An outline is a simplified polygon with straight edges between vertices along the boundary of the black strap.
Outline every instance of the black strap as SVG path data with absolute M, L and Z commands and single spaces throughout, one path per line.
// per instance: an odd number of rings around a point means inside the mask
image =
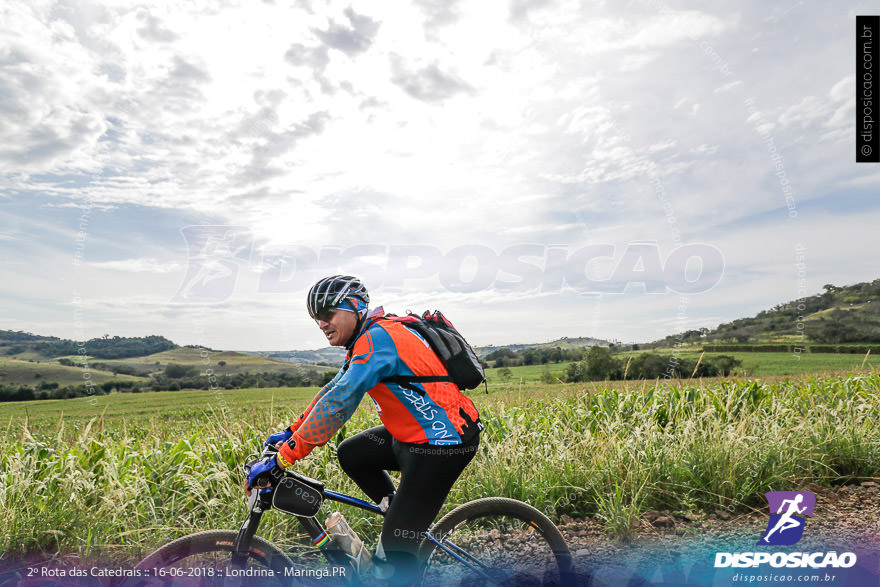
M 395 376 L 384 379 L 386 381 L 391 381 L 396 383 L 413 382 L 423 383 L 434 382 L 451 382 L 453 381 L 451 377 L 447 375 L 439 376 L 414 376 Z
M 383 381 L 389 381 L 417 392 L 421 395 L 425 394 L 424 390 L 414 385 L 416 383 L 449 382 L 453 382 L 452 378 L 448 376 L 395 376 L 383 379 Z

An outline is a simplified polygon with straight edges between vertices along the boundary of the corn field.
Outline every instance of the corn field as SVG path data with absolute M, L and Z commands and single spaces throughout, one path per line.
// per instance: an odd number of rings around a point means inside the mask
M 762 506 L 765 491 L 803 488 L 806 483 L 828 485 L 880 477 L 880 375 L 857 375 L 767 383 L 727 380 L 691 385 L 658 382 L 651 387 L 574 389 L 552 386 L 474 396 L 486 426 L 478 455 L 454 487 L 445 508 L 476 498 L 496 495 L 512 497 L 531 503 L 555 519 L 562 515 L 599 517 L 613 535 L 628 537 L 643 511 L 665 509 L 683 512 L 748 509 Z M 37 430 L 24 419 L 9 420 L 0 445 L 0 558 L 34 555 L 57 557 L 71 555 L 129 564 L 167 540 L 208 528 L 236 528 L 245 515 L 241 466 L 250 453 L 258 452 L 265 436 L 290 422 L 303 406 L 295 405 L 286 413 L 259 411 L 222 416 L 211 410 L 167 422 L 134 418 L 107 423 L 99 416 L 74 430 L 62 416 L 52 427 L 43 422 Z M 336 465 L 333 441 L 296 465 L 299 472 L 326 481 L 327 487 L 363 497 Z M 265 516 L 260 535 L 283 544 L 296 540 L 293 520 L 273 511 Z M 365 404 L 336 439 L 378 423 Z M 368 538 L 377 534 L 376 520 L 366 520 L 355 510 L 342 509 L 353 525 Z

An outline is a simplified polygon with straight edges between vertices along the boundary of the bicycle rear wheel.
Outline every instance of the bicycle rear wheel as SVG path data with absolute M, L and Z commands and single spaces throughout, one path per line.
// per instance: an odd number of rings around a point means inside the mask
M 143 559 L 135 568 L 141 570 L 143 580 L 136 582 L 142 585 L 176 585 L 191 587 L 226 585 L 290 585 L 291 579 L 285 572 L 294 566 L 292 562 L 280 549 L 258 537 L 253 538 L 246 558 L 242 564 L 233 564 L 232 555 L 238 532 L 229 530 L 211 530 L 185 536 L 164 545 Z
M 423 585 L 537 585 L 574 585 L 571 554 L 560 532 L 550 520 L 535 508 L 517 500 L 505 498 L 483 498 L 461 505 L 444 516 L 431 528 L 430 533 L 438 542 L 425 538 L 420 553 L 424 566 Z

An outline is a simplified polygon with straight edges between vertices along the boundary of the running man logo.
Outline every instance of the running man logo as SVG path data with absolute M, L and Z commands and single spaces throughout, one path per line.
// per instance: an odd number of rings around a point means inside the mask
M 797 543 L 802 537 L 806 519 L 801 515 L 812 516 L 815 508 L 816 496 L 810 491 L 781 491 L 765 493 L 771 513 L 767 528 L 758 545 L 791 545 Z

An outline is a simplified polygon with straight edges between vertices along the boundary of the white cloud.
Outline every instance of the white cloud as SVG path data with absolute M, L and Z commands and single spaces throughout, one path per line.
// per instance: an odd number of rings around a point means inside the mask
M 713 91 L 717 92 L 725 92 L 730 90 L 743 84 L 743 80 L 737 80 L 735 81 L 729 82 L 720 86 Z
M 156 273 L 161 274 L 165 273 L 178 272 L 184 268 L 182 264 L 177 262 L 167 262 L 152 258 L 135 258 L 123 260 L 98 262 L 89 262 L 88 264 L 94 268 L 115 271 L 141 273 Z
M 771 298 L 763 266 L 785 267 L 786 247 L 762 249 L 747 243 L 772 242 L 787 220 L 761 221 L 786 205 L 765 137 L 771 136 L 808 223 L 808 200 L 878 185 L 873 167 L 853 165 L 851 46 L 839 42 L 852 32 L 833 10 L 792 4 L 770 9 L 758 2 L 681 11 L 653 1 L 632 8 L 576 2 L 444 3 L 431 0 L 401 4 L 332 1 L 312 8 L 265 2 L 238 6 L 206 1 L 186 5 L 71 2 L 7 2 L 0 44 L 0 198 L 17 203 L 39 193 L 40 203 L 16 211 L 8 227 L 0 221 L 0 242 L 11 248 L 24 230 L 67 243 L 65 253 L 41 259 L 30 243 L 30 266 L 48 263 L 14 291 L 22 297 L 29 288 L 51 291 L 48 275 L 71 275 L 86 296 L 111 295 L 87 284 L 93 278 L 120 300 L 130 300 L 135 288 L 159 300 L 171 300 L 187 265 L 176 229 L 157 231 L 148 244 L 114 229 L 113 220 L 134 210 L 165 210 L 190 223 L 245 225 L 259 244 L 312 246 L 424 244 L 446 251 L 465 242 L 501 249 L 519 243 L 580 245 L 589 242 L 625 243 L 648 239 L 670 246 L 675 237 L 721 243 L 736 267 L 753 269 L 740 275 L 743 282 L 723 281 L 712 299 L 735 309 L 736 291 L 748 290 L 752 304 Z M 669 325 L 649 318 L 651 311 L 668 312 L 670 301 L 627 295 L 598 303 L 603 318 L 589 322 L 624 328 L 634 340 L 643 324 Z M 89 222 L 86 263 L 70 274 L 78 220 L 56 226 L 35 207 L 59 211 L 68 206 L 107 214 Z M 821 265 L 829 280 L 871 273 L 867 261 L 848 260 Z M 562 295 L 551 303 L 563 313 L 541 336 L 572 322 L 582 300 Z M 258 292 L 259 273 L 243 266 L 232 300 Z M 812 226 L 830 239 L 852 236 L 845 221 Z M 107 321 L 144 320 L 136 304 L 122 303 Z M 505 297 L 513 310 L 551 300 Z M 642 319 L 629 326 L 620 316 L 637 309 Z M 760 114 L 750 118 L 744 99 L 751 98 Z M 502 326 L 479 327 L 503 338 Z M 427 286 L 412 299 L 435 292 Z

